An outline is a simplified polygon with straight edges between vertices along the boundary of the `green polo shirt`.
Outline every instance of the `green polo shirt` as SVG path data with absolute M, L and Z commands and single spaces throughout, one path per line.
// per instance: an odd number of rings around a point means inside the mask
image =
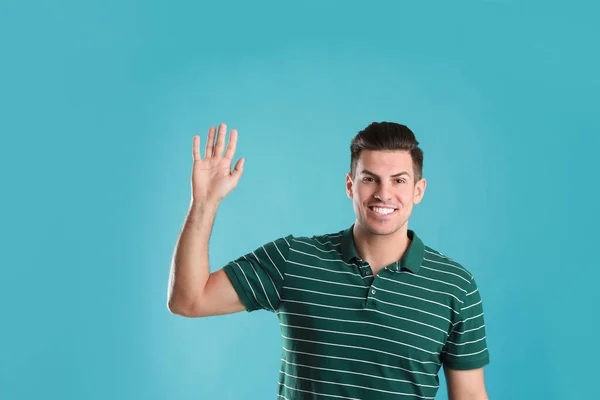
M 433 399 L 439 387 L 438 373 L 442 365 L 459 370 L 480 368 L 489 363 L 481 298 L 472 274 L 456 262 L 425 245 L 413 231 L 408 231 L 411 244 L 402 259 L 382 269 L 374 276 L 370 266 L 357 256 L 351 227 L 337 233 L 308 237 L 286 236 L 269 243 L 227 264 L 224 268 L 247 310 L 265 309 L 274 312 L 279 318 L 283 341 L 278 393 L 279 399 L 376 399 L 381 400 L 402 398 Z

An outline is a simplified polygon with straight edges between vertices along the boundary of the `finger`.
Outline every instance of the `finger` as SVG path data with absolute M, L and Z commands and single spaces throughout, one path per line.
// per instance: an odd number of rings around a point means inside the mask
M 208 158 L 212 158 L 213 154 L 215 133 L 216 130 L 214 126 L 209 127 L 208 136 L 205 152 L 205 159 Z
M 233 129 L 232 129 L 230 133 L 229 140 L 225 155 L 225 158 L 232 159 L 234 155 L 236 148 L 238 134 L 237 130 Z
M 236 182 L 238 181 L 242 174 L 244 170 L 244 166 L 245 160 L 244 158 L 240 158 L 235 165 L 232 175 L 236 180 Z
M 200 145 L 200 137 L 196 135 L 193 139 L 193 150 L 192 148 L 193 153 L 193 157 L 194 161 L 197 161 L 201 159 L 200 156 L 200 149 L 199 151 Z
M 227 129 L 227 125 L 223 123 L 222 122 L 219 126 L 217 139 L 216 142 L 214 153 L 214 157 L 222 157 L 224 148 L 226 133 Z

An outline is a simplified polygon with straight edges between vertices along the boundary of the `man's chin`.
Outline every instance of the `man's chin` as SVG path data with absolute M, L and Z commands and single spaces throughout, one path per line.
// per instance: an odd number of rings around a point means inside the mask
M 370 233 L 374 235 L 381 236 L 388 236 L 393 234 L 397 232 L 397 229 L 393 230 L 384 230 L 380 229 L 378 230 L 371 230 Z
M 375 224 L 367 224 L 366 227 L 368 232 L 373 235 L 384 236 L 391 235 L 395 233 L 399 230 L 399 226 L 378 226 Z

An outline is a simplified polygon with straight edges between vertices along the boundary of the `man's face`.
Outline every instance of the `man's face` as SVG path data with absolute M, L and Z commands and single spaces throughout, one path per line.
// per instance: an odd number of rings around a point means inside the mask
M 422 179 L 415 183 L 412 157 L 408 151 L 385 151 L 363 150 L 360 154 L 357 164 L 354 177 L 349 173 L 346 178 L 346 186 L 348 197 L 353 200 L 354 209 L 359 227 L 375 235 L 391 235 L 405 226 L 411 214 L 413 205 L 419 203 L 423 197 L 426 185 L 426 180 Z

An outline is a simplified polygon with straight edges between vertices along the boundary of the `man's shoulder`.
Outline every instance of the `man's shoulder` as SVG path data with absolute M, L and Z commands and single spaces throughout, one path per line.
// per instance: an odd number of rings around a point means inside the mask
M 473 278 L 473 274 L 465 267 L 460 263 L 447 255 L 429 246 L 425 245 L 424 247 L 423 262 L 423 266 L 431 270 L 435 270 L 446 274 L 447 275 L 455 275 L 461 280 L 467 283 L 471 282 Z
M 340 230 L 327 233 L 323 233 L 310 235 L 291 235 L 291 247 L 297 247 L 295 246 L 306 247 L 306 246 L 320 250 L 339 249 L 341 245 L 342 240 L 345 230 Z

